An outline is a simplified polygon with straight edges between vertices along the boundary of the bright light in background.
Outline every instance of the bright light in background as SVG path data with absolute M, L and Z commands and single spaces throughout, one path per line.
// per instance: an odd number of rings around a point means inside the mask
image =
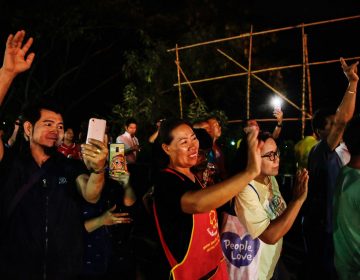
M 231 140 L 230 145 L 235 146 L 236 142 L 233 140 Z
M 274 109 L 276 109 L 281 110 L 282 100 L 282 99 L 276 96 L 277 97 L 273 97 L 271 103 L 273 105 Z

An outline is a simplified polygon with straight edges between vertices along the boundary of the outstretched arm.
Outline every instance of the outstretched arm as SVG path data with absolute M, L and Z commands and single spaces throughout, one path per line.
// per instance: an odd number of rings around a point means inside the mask
M 26 43 L 22 45 L 25 35 L 25 30 L 20 30 L 15 35 L 11 34 L 9 35 L 7 40 L 3 63 L 2 67 L 0 69 L 0 106 L 11 84 L 14 79 L 18 74 L 27 70 L 31 67 L 35 54 L 33 53 L 28 54 L 27 57 L 25 57 L 27 53 L 33 42 L 33 38 L 29 38 Z
M 261 161 L 260 150 L 262 145 L 257 138 L 259 132 L 257 127 L 250 127 L 247 132 L 248 150 L 248 162 L 245 170 L 221 182 L 197 191 L 187 191 L 181 198 L 181 205 L 183 212 L 191 214 L 196 213 L 203 213 L 219 207 L 227 202 L 246 187 L 248 183 L 256 177 L 260 172 Z
M 359 62 L 356 62 L 348 66 L 344 59 L 340 58 L 341 65 L 345 75 L 349 83 L 342 100 L 336 112 L 335 117 L 334 123 L 331 128 L 329 135 L 327 138 L 327 142 L 332 151 L 338 146 L 338 145 L 342 139 L 346 124 L 350 121 L 353 116 L 355 108 L 357 90 L 357 86 L 359 78 L 357 71 L 357 66 Z

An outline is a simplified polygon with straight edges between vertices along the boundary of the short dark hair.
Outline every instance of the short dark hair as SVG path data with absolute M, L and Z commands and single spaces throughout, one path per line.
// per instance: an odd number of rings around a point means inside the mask
M 126 128 L 127 127 L 131 124 L 136 124 L 137 126 L 137 122 L 135 118 L 128 118 L 125 123 Z
M 360 139 L 359 135 L 360 125 L 360 116 L 356 114 L 356 116 L 352 118 L 352 120 L 348 123 L 343 136 L 343 139 L 351 155 L 352 156 L 356 156 L 360 155 Z
M 317 132 L 318 129 L 324 129 L 326 124 L 326 118 L 335 114 L 336 112 L 335 108 L 327 107 L 325 108 L 320 108 L 314 112 L 312 119 L 312 128 L 318 137 L 319 136 Z
M 33 125 L 40 119 L 41 115 L 41 110 L 48 110 L 54 112 L 63 116 L 63 109 L 62 105 L 57 102 L 57 101 L 51 98 L 45 98 L 47 97 L 43 98 L 35 100 L 35 101 L 28 103 L 23 107 L 22 114 L 23 122 L 28 121 Z
M 230 170 L 230 175 L 234 175 L 246 169 L 247 165 L 248 158 L 248 154 L 247 149 L 248 151 L 248 145 L 247 140 L 245 135 L 239 147 L 236 152 L 235 156 L 234 156 Z M 266 131 L 260 131 L 258 135 L 258 140 L 264 142 L 268 139 L 271 138 L 273 139 L 272 135 L 270 132 Z

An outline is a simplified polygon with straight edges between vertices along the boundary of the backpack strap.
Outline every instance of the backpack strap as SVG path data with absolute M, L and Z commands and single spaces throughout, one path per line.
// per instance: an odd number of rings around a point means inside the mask
M 233 198 L 230 202 L 230 206 L 228 210 L 227 209 L 227 213 L 233 216 L 237 216 L 236 215 L 234 204 L 234 200 Z M 249 183 L 248 186 L 249 186 L 254 190 L 258 197 L 258 198 L 260 202 L 260 197 L 257 191 L 253 185 Z
M 248 185 L 254 190 L 258 197 L 258 198 L 260 202 L 260 197 L 257 191 L 254 186 L 249 183 Z

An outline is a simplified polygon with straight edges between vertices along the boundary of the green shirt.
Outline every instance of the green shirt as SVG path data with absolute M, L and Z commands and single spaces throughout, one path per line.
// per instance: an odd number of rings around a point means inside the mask
M 338 272 L 340 279 L 360 279 L 360 170 L 345 166 L 341 170 L 337 180 L 334 198 L 334 229 L 333 233 L 335 254 L 335 267 Z

